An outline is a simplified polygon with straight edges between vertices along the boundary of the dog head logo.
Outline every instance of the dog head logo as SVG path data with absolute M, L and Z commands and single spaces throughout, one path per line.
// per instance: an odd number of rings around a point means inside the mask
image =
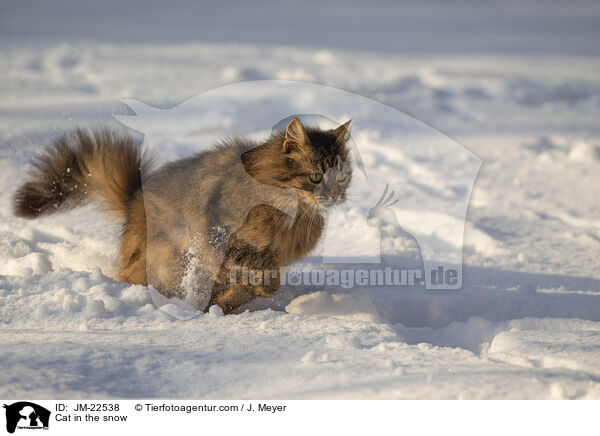
M 31 402 L 22 401 L 7 405 L 2 405 L 6 410 L 6 428 L 9 433 L 14 433 L 16 429 L 49 429 L 50 411 L 43 407 Z

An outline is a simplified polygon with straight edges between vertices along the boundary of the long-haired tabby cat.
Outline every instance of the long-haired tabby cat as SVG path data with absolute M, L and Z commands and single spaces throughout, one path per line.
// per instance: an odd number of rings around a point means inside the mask
M 168 296 L 190 297 L 190 293 L 202 294 L 201 287 L 210 284 L 205 296 L 197 299 L 197 308 L 206 310 L 211 304 L 218 304 L 227 314 L 255 298 L 274 296 L 280 288 L 279 269 L 304 257 L 315 247 L 322 233 L 327 208 L 344 202 L 352 174 L 348 145 L 350 121 L 333 130 L 304 127 L 298 118 L 293 118 L 284 131 L 272 135 L 262 144 L 236 137 L 218 144 L 213 150 L 167 164 L 156 170 L 133 138 L 103 129 L 92 131 L 79 130 L 56 141 L 36 163 L 32 179 L 20 188 L 14 198 L 15 215 L 27 218 L 35 218 L 79 205 L 88 200 L 97 200 L 116 218 L 122 222 L 119 276 L 121 280 L 136 284 L 151 284 Z M 275 272 L 274 276 L 257 275 L 252 282 L 238 280 L 230 272 L 242 269 Z

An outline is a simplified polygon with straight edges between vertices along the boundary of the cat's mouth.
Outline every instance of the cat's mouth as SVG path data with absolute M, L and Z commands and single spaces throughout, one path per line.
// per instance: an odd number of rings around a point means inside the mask
M 339 204 L 343 203 L 344 199 L 340 196 L 336 197 L 324 196 L 315 196 L 315 201 L 320 208 L 326 209 Z
M 299 191 L 299 198 L 309 206 L 317 206 L 320 210 L 325 210 L 337 205 L 344 203 L 346 199 L 345 195 L 339 195 L 335 197 L 329 195 L 309 193 L 305 191 Z

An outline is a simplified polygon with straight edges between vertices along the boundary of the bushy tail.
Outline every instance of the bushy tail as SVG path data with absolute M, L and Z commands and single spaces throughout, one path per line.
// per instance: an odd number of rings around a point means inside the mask
M 107 129 L 98 129 L 91 132 L 77 128 L 73 133 L 58 139 L 34 165 L 32 180 L 24 184 L 16 193 L 14 199 L 14 213 L 18 216 L 31 219 L 63 210 L 73 208 L 88 200 L 99 200 L 112 215 L 119 219 L 126 219 L 130 202 L 133 196 L 141 187 L 143 175 L 150 169 L 150 160 L 143 158 L 140 144 L 130 136 L 117 134 Z

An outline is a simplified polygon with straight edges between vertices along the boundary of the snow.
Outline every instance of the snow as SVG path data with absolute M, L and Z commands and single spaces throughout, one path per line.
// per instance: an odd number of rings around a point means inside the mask
M 585 31 L 598 10 L 588 3 L 585 8 L 560 18 L 574 32 L 568 37 L 545 35 L 546 56 L 529 56 L 543 50 L 536 45 L 540 20 L 554 21 L 550 8 L 520 10 L 532 26 L 509 38 L 487 41 L 499 50 L 482 53 L 476 37 L 466 52 L 443 51 L 467 41 L 458 35 L 439 51 L 391 52 L 394 40 L 382 42 L 389 52 L 367 52 L 373 42 L 334 41 L 326 48 L 305 47 L 291 31 L 281 45 L 261 45 L 266 36 L 256 30 L 245 44 L 229 39 L 190 42 L 185 25 L 164 42 L 143 37 L 150 31 L 137 23 L 137 37 L 120 44 L 118 28 L 109 39 L 64 38 L 34 21 L 18 31 L 14 24 L 0 27 L 13 36 L 0 42 L 0 240 L 0 397 L 15 398 L 552 398 L 600 399 L 600 196 L 600 89 L 596 39 Z M 286 286 L 275 298 L 252 302 L 242 314 L 224 316 L 217 306 L 202 314 L 185 302 L 160 296 L 153 288 L 117 282 L 115 264 L 119 228 L 93 205 L 31 222 L 11 216 L 11 195 L 23 180 L 31 160 L 54 138 L 75 126 L 105 124 L 117 129 L 124 128 L 112 117 L 140 115 L 123 102 L 142 101 L 148 107 L 170 109 L 193 96 L 233 82 L 267 79 L 308 81 L 347 90 L 381 102 L 408 115 L 407 119 L 430 126 L 432 133 L 420 139 L 449 138 L 483 160 L 471 194 L 464 231 L 462 290 L 401 289 L 390 287 L 324 287 Z M 439 208 L 465 196 L 466 177 L 459 165 L 443 167 L 444 155 L 437 147 L 409 150 L 395 146 L 402 139 L 390 118 L 372 118 L 353 132 L 367 170 L 375 168 L 372 196 L 377 200 L 386 182 L 394 183 L 401 200 L 382 246 L 392 257 L 402 252 L 407 240 L 397 236 L 397 224 L 456 248 L 455 228 L 463 224 L 457 210 Z M 147 145 L 160 149 L 163 160 L 186 156 L 232 127 L 217 107 L 211 117 L 171 125 L 163 123 Z M 339 224 L 366 253 L 374 239 L 361 234 L 384 226 L 360 227 L 369 205 L 353 204 Z M 327 101 L 333 117 L 341 122 L 352 115 L 338 100 Z M 255 135 L 264 135 L 281 117 L 266 113 Z M 418 207 L 405 194 L 428 195 L 432 211 Z M 457 11 L 445 34 L 464 22 Z M 81 16 L 101 13 L 91 7 L 75 11 Z M 406 16 L 421 19 L 420 10 L 413 5 Z M 368 13 L 385 15 L 386 2 Z M 355 7 L 348 7 L 342 19 L 353 19 Z M 520 35 L 524 44 L 515 49 L 510 40 Z M 298 103 L 310 107 L 316 100 L 307 97 Z M 313 258 L 297 267 L 312 267 Z
M 587 162 L 592 162 L 600 160 L 600 150 L 598 146 L 584 140 L 580 140 L 573 144 L 569 151 L 568 155 L 568 159 L 572 161 Z

